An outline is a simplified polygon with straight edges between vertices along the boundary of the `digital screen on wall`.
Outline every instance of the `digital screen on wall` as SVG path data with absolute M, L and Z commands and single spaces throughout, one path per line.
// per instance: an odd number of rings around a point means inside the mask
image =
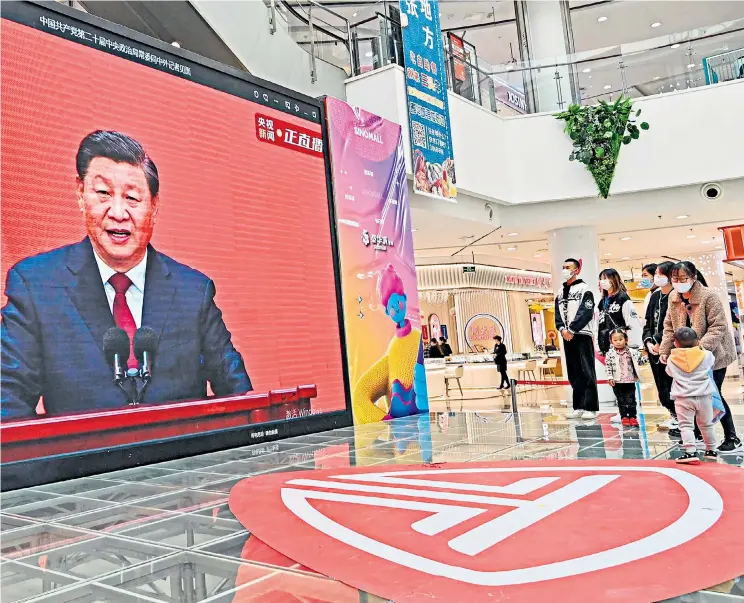
M 289 423 L 347 409 L 337 293 L 337 277 L 319 103 L 252 78 L 147 44 L 147 39 L 92 18 L 24 3 L 4 4 L 2 18 L 2 362 L 1 399 L 3 435 L 17 422 L 76 424 L 75 450 L 137 443 L 138 436 L 101 438 L 93 420 L 87 434 L 77 416 L 106 411 L 129 413 L 128 427 L 136 426 L 143 409 L 181 407 L 181 402 L 217 398 L 226 400 L 197 431 L 237 428 L 272 421 Z M 141 432 L 142 441 L 192 434 L 171 424 L 169 430 Z M 41 456 L 68 452 L 62 438 L 53 438 L 38 450 Z M 221 422 L 214 417 L 234 403 L 245 411 Z M 268 429 L 252 435 L 256 441 L 283 433 Z

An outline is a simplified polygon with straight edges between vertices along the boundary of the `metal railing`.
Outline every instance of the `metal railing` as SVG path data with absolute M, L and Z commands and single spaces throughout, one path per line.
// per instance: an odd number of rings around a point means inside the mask
M 744 47 L 712 56 L 703 59 L 703 67 L 706 84 L 712 84 L 739 79 L 744 79 Z

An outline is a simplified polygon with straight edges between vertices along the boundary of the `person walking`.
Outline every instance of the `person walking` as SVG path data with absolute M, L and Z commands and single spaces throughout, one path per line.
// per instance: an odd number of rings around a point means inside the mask
M 502 390 L 505 389 L 510 389 L 510 384 L 507 369 L 507 349 L 501 336 L 494 337 L 495 345 L 493 353 L 494 355 L 494 361 L 501 375 L 501 383 L 498 389 Z
M 670 395 L 672 384 L 672 378 L 668 375 L 665 365 L 661 363 L 659 351 L 664 332 L 664 324 L 668 309 L 669 296 L 673 289 L 671 279 L 674 262 L 667 261 L 660 264 L 656 267 L 654 282 L 657 289 L 651 295 L 645 315 L 645 322 L 643 332 L 643 340 L 648 354 L 650 367 L 652 372 L 660 403 L 670 414 L 670 418 L 656 427 L 661 430 L 669 430 L 670 436 L 675 437 L 680 437 L 679 429 L 674 402 Z
M 599 402 L 595 364 L 593 336 L 593 323 L 595 304 L 593 293 L 585 282 L 577 277 L 582 269 L 578 260 L 570 258 L 564 262 L 562 270 L 564 284 L 556 297 L 555 306 L 555 314 L 556 326 L 563 339 L 568 379 L 573 389 L 573 412 L 567 416 L 570 418 L 594 419 L 599 409 Z
M 672 270 L 672 283 L 674 290 L 670 295 L 668 311 L 665 320 L 663 337 L 660 349 L 660 361 L 666 365 L 674 344 L 675 331 L 683 327 L 692 327 L 699 339 L 699 343 L 703 348 L 712 352 L 715 360 L 713 368 L 713 378 L 721 396 L 725 414 L 721 420 L 724 433 L 724 442 L 717 448 L 720 454 L 731 454 L 742 450 L 742 444 L 737 435 L 731 411 L 721 392 L 727 369 L 737 358 L 734 341 L 729 328 L 725 307 L 715 292 L 709 289 L 700 282 L 698 270 L 692 262 L 685 261 L 675 264 Z M 698 439 L 702 436 L 696 426 L 695 434 Z

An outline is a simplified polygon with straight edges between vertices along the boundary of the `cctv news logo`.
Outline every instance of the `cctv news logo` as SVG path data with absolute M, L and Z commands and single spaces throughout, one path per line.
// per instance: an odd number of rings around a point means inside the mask
M 654 601 L 704 588 L 744 573 L 744 561 L 727 558 L 706 577 L 700 574 L 699 553 L 720 538 L 729 539 L 730 530 L 744 531 L 744 473 L 739 467 L 702 466 L 695 473 L 677 468 L 671 462 L 647 461 L 524 461 L 475 466 L 471 464 L 445 465 L 441 468 L 372 472 L 365 470 L 273 476 L 274 506 L 254 507 L 255 495 L 250 495 L 250 517 L 259 518 L 264 510 L 283 526 L 291 516 L 292 542 L 236 513 L 247 528 L 259 538 L 299 562 L 356 587 L 395 600 L 423 588 L 421 601 L 429 596 L 455 601 L 493 601 L 494 591 L 513 601 L 566 600 L 579 589 L 587 600 L 605 600 L 607 589 L 622 583 L 642 590 L 665 576 Z M 252 494 L 261 481 L 249 480 Z M 639 601 L 620 595 L 617 601 Z M 377 582 L 369 574 L 387 577 Z M 737 543 L 737 550 L 744 554 L 744 545 Z M 303 532 L 307 538 L 307 548 L 303 547 Z

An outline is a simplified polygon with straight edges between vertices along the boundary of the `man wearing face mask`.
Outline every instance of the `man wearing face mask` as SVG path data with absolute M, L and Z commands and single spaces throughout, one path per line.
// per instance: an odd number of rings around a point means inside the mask
M 578 260 L 570 258 L 564 262 L 562 272 L 564 280 L 563 287 L 556 297 L 555 308 L 556 326 L 562 337 L 566 360 L 567 375 L 573 390 L 573 412 L 567 416 L 570 418 L 594 419 L 599 408 L 594 352 L 593 333 L 593 323 L 595 303 L 593 294 L 585 282 L 579 279 L 580 265 Z

